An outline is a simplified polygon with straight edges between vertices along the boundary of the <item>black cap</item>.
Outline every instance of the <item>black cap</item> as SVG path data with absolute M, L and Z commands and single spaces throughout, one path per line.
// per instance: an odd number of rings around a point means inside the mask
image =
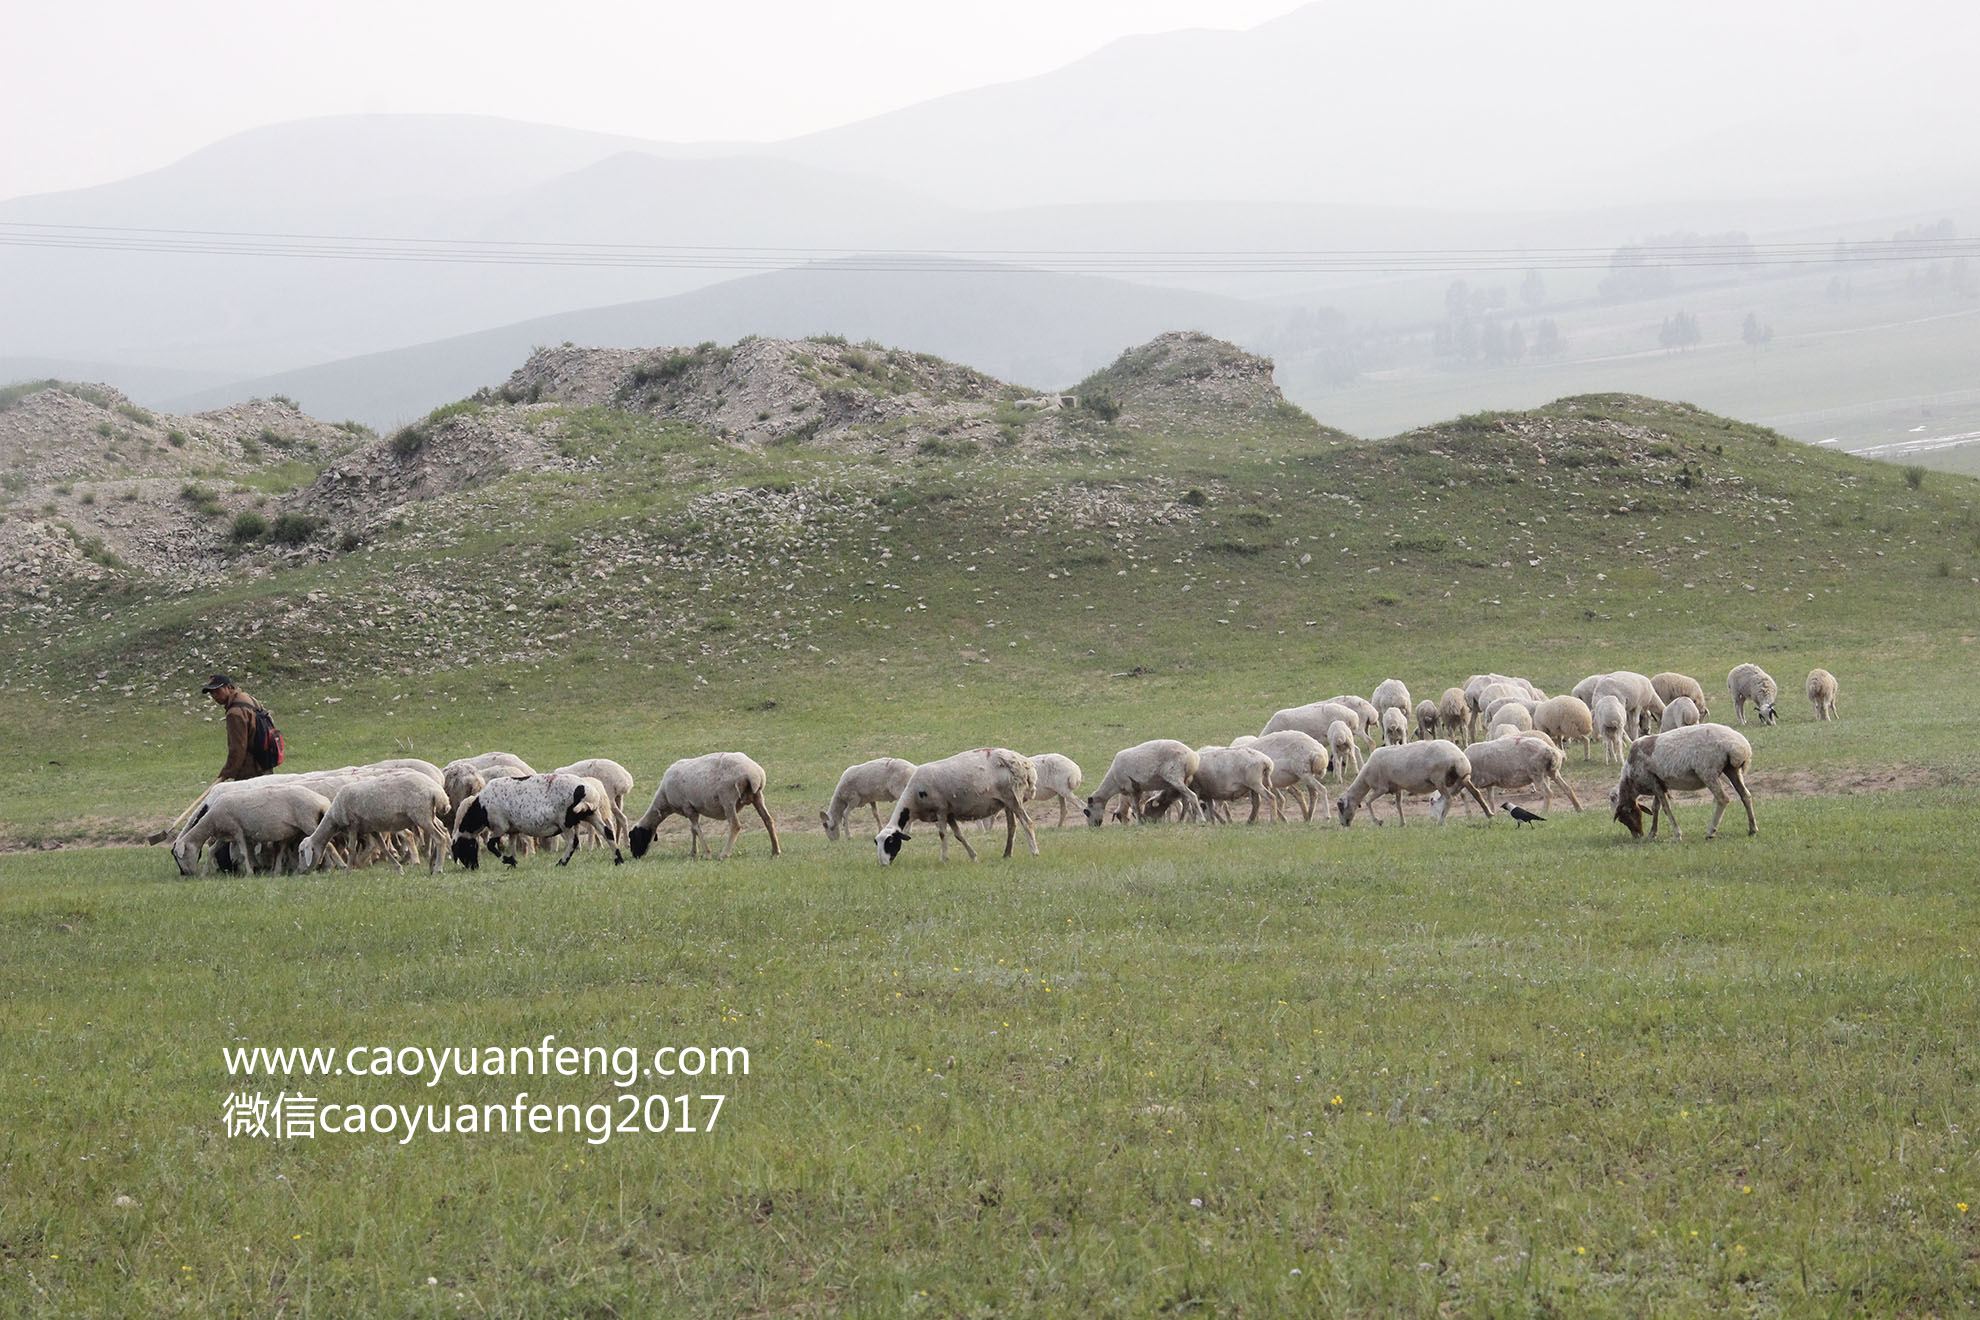
M 211 693 L 221 688 L 235 685 L 231 676 L 223 673 L 214 673 L 200 691 L 204 693 Z

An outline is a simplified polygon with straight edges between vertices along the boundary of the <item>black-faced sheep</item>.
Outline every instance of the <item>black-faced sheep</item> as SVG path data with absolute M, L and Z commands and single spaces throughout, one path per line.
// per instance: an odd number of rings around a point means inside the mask
M 1713 838 L 1731 799 L 1720 782 L 1730 785 L 1748 812 L 1750 835 L 1757 834 L 1757 821 L 1744 776 L 1752 761 L 1752 745 L 1734 729 L 1719 724 L 1707 723 L 1646 736 L 1633 743 L 1617 785 L 1610 793 L 1615 817 L 1637 837 L 1643 837 L 1641 798 L 1648 794 L 1652 799 L 1651 837 L 1655 838 L 1659 814 L 1669 817 L 1675 839 L 1682 840 L 1669 795 L 1670 790 L 1709 790 L 1717 804 L 1706 838 Z
M 561 838 L 566 847 L 557 864 L 566 866 L 578 845 L 578 830 L 588 819 L 611 831 L 605 791 L 598 781 L 571 775 L 532 775 L 490 778 L 480 791 L 458 804 L 451 854 L 460 865 L 472 871 L 479 868 L 480 836 L 487 836 L 489 850 L 508 866 L 515 867 L 518 840 Z M 614 864 L 623 862 L 614 834 Z
M 712 845 L 703 838 L 699 821 L 702 816 L 725 819 L 730 833 L 720 860 L 728 859 L 742 827 L 737 813 L 743 804 L 753 807 L 769 834 L 773 857 L 782 854 L 779 835 L 763 796 L 767 778 L 761 766 L 742 753 L 720 752 L 679 760 L 668 766 L 646 812 L 631 831 L 630 846 L 634 858 L 643 857 L 659 824 L 672 815 L 683 815 L 690 828 L 690 859 L 696 858 L 698 850 L 713 858 Z
M 879 862 L 889 866 L 912 836 L 908 828 L 916 821 L 935 823 L 941 845 L 941 860 L 946 862 L 951 833 L 972 862 L 978 857 L 962 834 L 959 823 L 1005 814 L 1007 825 L 1005 858 L 1012 856 L 1016 827 L 1023 825 L 1032 857 L 1039 855 L 1035 831 L 1024 804 L 1036 789 L 1036 772 L 1029 759 L 1006 748 L 979 748 L 916 767 L 875 840 Z

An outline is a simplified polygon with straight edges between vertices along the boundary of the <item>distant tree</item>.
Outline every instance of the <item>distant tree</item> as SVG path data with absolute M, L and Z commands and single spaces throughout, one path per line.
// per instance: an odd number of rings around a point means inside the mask
M 1483 358 L 1488 363 L 1496 365 L 1506 361 L 1508 348 L 1505 327 L 1496 321 L 1490 321 L 1485 323 L 1480 333 L 1480 347 Z
M 1520 286 L 1519 295 L 1522 304 L 1530 308 L 1537 308 L 1544 304 L 1546 293 L 1544 280 L 1539 269 L 1535 268 L 1527 271 Z
M 1471 296 L 1467 281 L 1461 278 L 1454 281 L 1448 286 L 1445 297 L 1447 313 L 1454 320 L 1461 319 L 1469 313 Z
M 1516 322 L 1507 330 L 1506 343 L 1506 354 L 1509 360 L 1516 364 L 1523 360 L 1527 350 L 1525 333 L 1520 325 Z
M 1534 340 L 1533 351 L 1537 357 L 1550 360 L 1565 353 L 1567 349 L 1567 342 L 1560 334 L 1556 323 L 1550 318 L 1544 318 L 1537 323 Z
M 1773 327 L 1760 321 L 1756 313 L 1748 312 L 1742 325 L 1741 336 L 1744 343 L 1756 349 L 1770 342 L 1774 334 Z
M 1476 361 L 1480 353 L 1480 334 L 1478 324 L 1466 318 L 1458 324 L 1455 339 L 1456 354 L 1465 362 Z
M 1659 344 L 1666 349 L 1682 349 L 1694 346 L 1702 341 L 1702 333 L 1696 317 L 1684 311 L 1679 311 L 1663 322 L 1659 332 Z

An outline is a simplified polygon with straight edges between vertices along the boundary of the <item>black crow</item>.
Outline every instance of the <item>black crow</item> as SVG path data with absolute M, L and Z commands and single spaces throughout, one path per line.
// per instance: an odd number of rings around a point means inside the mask
M 1516 826 L 1530 821 L 1535 822 L 1544 821 L 1546 818 L 1516 805 L 1509 804 L 1505 811 L 1515 819 Z

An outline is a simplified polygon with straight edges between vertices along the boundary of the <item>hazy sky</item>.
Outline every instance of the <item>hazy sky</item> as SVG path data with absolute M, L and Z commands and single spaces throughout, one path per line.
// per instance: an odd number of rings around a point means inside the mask
M 1298 0 L 751 0 L 627 3 L 604 0 L 354 0 L 307 5 L 255 0 L 66 0 L 9 7 L 7 72 L 0 89 L 0 198 L 101 183 L 162 165 L 239 130 L 302 117 L 359 112 L 479 113 L 668 140 L 775 139 L 847 122 L 948 92 L 1047 72 L 1124 35 L 1196 27 L 1247 28 L 1299 7 Z

